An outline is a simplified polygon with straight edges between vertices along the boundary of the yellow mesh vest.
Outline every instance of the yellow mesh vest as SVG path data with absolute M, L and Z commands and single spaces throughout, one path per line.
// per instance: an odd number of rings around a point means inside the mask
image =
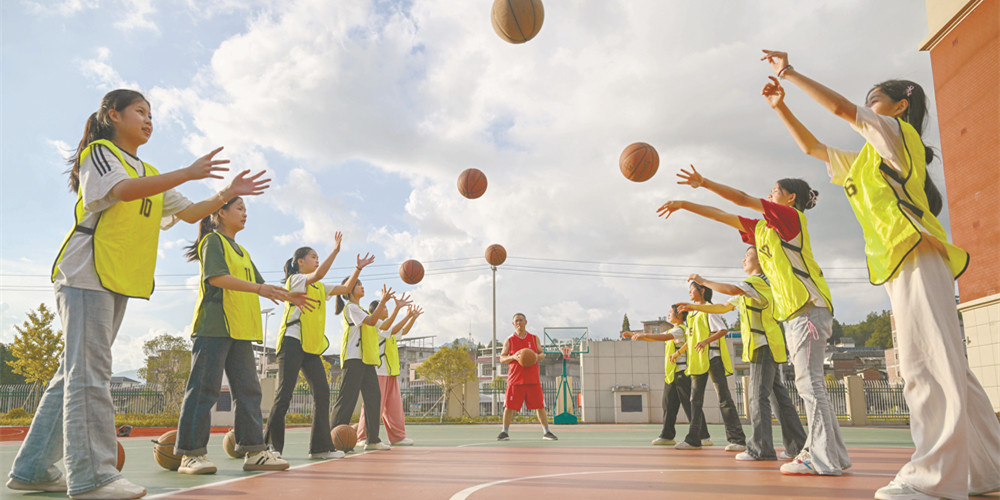
M 676 363 L 671 361 L 671 355 L 676 352 L 676 347 L 673 340 L 669 340 L 665 342 L 664 366 L 665 372 L 665 383 L 669 384 L 672 383 L 675 377 Z
M 95 270 L 102 286 L 110 291 L 130 297 L 148 299 L 153 292 L 158 240 L 163 203 L 163 193 L 132 201 L 119 201 L 102 211 L 93 230 L 79 225 L 84 216 L 82 191 L 78 190 L 74 227 L 66 237 L 53 265 L 51 278 L 54 282 L 58 272 L 58 266 L 71 236 L 78 231 L 92 236 L 93 241 Z M 96 145 L 106 146 L 118 159 L 130 178 L 139 178 L 139 174 L 126 161 L 120 149 L 108 140 L 98 140 L 89 144 L 80 155 L 81 162 L 91 155 Z M 157 170 L 144 162 L 145 176 L 159 175 Z
M 746 280 L 767 303 L 762 309 L 754 306 L 751 299 L 745 295 L 740 297 L 740 305 L 739 309 L 741 334 L 744 347 L 742 358 L 746 363 L 754 361 L 754 353 L 757 348 L 755 334 L 765 335 L 774 361 L 781 363 L 787 361 L 783 331 L 773 316 L 773 298 L 770 286 L 759 276 L 751 276 Z
M 230 337 L 236 340 L 245 340 L 259 342 L 263 341 L 261 312 L 258 295 L 254 293 L 223 289 L 223 296 L 222 301 L 227 331 Z M 231 276 L 251 283 L 255 282 L 254 267 L 248 253 L 245 248 L 237 244 L 243 255 L 238 255 L 229 240 L 221 235 L 213 232 L 206 235 L 199 244 L 198 251 L 199 260 L 202 264 L 202 277 L 204 276 L 203 259 L 203 250 L 207 239 L 212 237 L 220 239 L 224 252 L 225 259 Z M 206 280 L 201 278 L 195 312 L 195 318 L 191 325 L 196 324 L 198 312 L 204 299 Z
M 755 239 L 759 262 L 771 285 L 774 301 L 773 311 L 776 321 L 784 321 L 795 315 L 808 304 L 811 295 L 802 280 L 811 280 L 826 303 L 826 307 L 833 313 L 831 295 L 821 269 L 815 261 L 812 254 L 806 219 L 802 213 L 797 211 L 801 232 L 792 242 L 784 242 L 775 229 L 767 227 L 765 220 L 759 220 L 755 229 Z
M 718 339 L 700 352 L 695 349 L 697 343 L 710 337 L 712 333 L 709 326 L 707 313 L 699 311 L 689 313 L 685 335 L 688 346 L 687 353 L 687 367 L 685 371 L 686 375 L 700 375 L 708 372 L 710 359 L 709 352 L 713 344 L 718 345 L 725 369 L 725 375 L 733 374 L 732 364 L 725 337 Z
M 291 324 L 299 323 L 300 327 L 299 332 L 301 345 L 304 352 L 319 355 L 326 351 L 329 346 L 329 342 L 325 335 L 326 292 L 324 283 L 316 282 L 306 287 L 306 297 L 316 300 L 315 308 L 311 311 L 301 310 L 299 318 Z M 280 351 L 282 340 L 289 325 L 289 317 L 295 305 L 285 301 L 283 317 L 278 336 L 276 351 Z M 290 280 L 286 280 L 285 288 L 290 291 Z
M 369 325 L 361 324 L 360 329 L 362 362 L 368 365 L 379 366 L 381 361 L 379 350 L 379 338 L 375 325 Z M 345 304 L 342 314 L 342 322 L 343 330 L 341 346 L 341 367 L 346 360 L 346 353 L 350 329 L 352 326 L 349 322 Z
M 845 193 L 864 232 L 866 257 L 870 283 L 879 285 L 893 278 L 908 254 L 926 237 L 936 238 L 946 249 L 946 260 L 955 278 L 963 273 L 969 262 L 969 254 L 962 249 L 948 242 L 946 234 L 940 222 L 930 211 L 924 189 L 926 178 L 926 165 L 923 144 L 919 135 L 909 123 L 897 118 L 904 144 L 906 169 L 905 177 L 885 163 L 871 144 L 866 144 L 852 165 L 844 184 Z
M 385 349 L 385 355 L 389 376 L 397 376 L 400 372 L 399 356 L 396 335 L 393 335 L 383 340 Z

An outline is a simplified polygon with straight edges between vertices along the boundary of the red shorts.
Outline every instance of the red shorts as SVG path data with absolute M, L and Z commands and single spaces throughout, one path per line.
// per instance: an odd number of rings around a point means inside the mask
M 540 384 L 517 384 L 507 386 L 506 390 L 505 407 L 519 412 L 525 403 L 528 410 L 535 410 L 544 408 L 544 398 L 542 389 Z

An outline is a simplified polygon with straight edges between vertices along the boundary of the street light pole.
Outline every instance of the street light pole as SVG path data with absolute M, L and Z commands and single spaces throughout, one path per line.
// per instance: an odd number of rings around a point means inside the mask
M 264 378 L 265 374 L 266 360 L 267 362 L 266 351 L 267 329 L 269 316 L 273 313 L 274 307 L 270 307 L 261 310 L 261 312 L 264 316 L 264 321 L 263 336 L 262 349 L 261 364 L 260 377 Z
M 491 264 L 492 274 L 492 289 L 493 301 L 492 308 L 493 316 L 492 341 L 491 345 L 492 353 L 492 368 L 493 380 L 491 380 L 491 412 L 494 417 L 497 413 L 497 401 L 496 392 L 492 382 L 498 377 L 497 367 L 496 338 L 496 276 L 497 266 Z

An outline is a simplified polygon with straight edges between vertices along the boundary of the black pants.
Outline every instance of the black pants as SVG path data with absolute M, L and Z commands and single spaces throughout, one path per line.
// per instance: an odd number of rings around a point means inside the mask
M 690 404 L 691 392 L 691 379 L 683 371 L 675 372 L 673 383 L 665 384 L 662 402 L 664 413 L 663 426 L 659 437 L 665 439 L 674 439 L 676 434 L 675 425 L 679 408 L 682 407 L 690 423 L 692 416 L 692 412 Z M 701 438 L 707 440 L 710 436 L 706 426 L 703 422 L 702 427 Z
M 379 424 L 381 408 L 381 390 L 379 385 L 375 366 L 365 364 L 359 359 L 349 359 L 344 362 L 340 388 L 333 410 L 332 424 L 334 428 L 340 425 L 349 424 L 360 392 L 364 405 L 364 423 L 368 443 L 379 443 Z
M 727 439 L 730 443 L 745 445 L 746 440 L 735 404 L 730 393 L 725 373 L 725 368 L 721 357 L 710 358 L 708 373 L 698 375 L 692 375 L 691 405 L 692 413 L 690 430 L 685 440 L 689 445 L 700 446 L 701 428 L 706 425 L 703 408 L 705 389 L 710 375 L 717 392 L 720 404 L 720 408 L 726 431 Z
M 309 453 L 322 453 L 334 450 L 330 430 L 329 416 L 330 406 L 330 390 L 325 370 L 320 356 L 303 352 L 299 339 L 285 336 L 277 356 L 279 367 L 278 387 L 272 408 L 269 415 L 264 439 L 279 452 L 283 451 L 285 436 L 285 417 L 294 392 L 300 370 L 307 381 L 313 396 L 314 406 Z

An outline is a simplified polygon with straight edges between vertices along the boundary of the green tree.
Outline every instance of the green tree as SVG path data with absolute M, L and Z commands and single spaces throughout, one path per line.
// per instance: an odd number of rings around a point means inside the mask
M 622 326 L 622 332 L 631 331 L 630 325 L 628 317 L 626 312 L 624 315 Z
M 13 373 L 23 376 L 24 382 L 32 385 L 31 391 L 34 396 L 43 388 L 57 371 L 64 345 L 61 331 L 53 331 L 52 324 L 56 315 L 42 303 L 37 310 L 28 312 L 28 320 L 21 325 L 14 327 L 17 332 L 13 342 L 9 348 L 14 359 L 5 363 L 12 368 Z
M 144 367 L 138 370 L 138 374 L 148 384 L 157 386 L 164 395 L 165 406 L 164 411 L 168 413 L 179 413 L 184 394 L 186 383 L 191 367 L 191 345 L 187 338 L 166 334 L 162 334 L 144 343 L 143 351 L 146 356 L 146 363 Z
M 461 346 L 455 345 L 453 346 L 443 346 L 429 358 L 416 368 L 417 374 L 422 378 L 429 381 L 442 388 L 443 392 L 442 399 L 444 403 L 442 407 L 442 418 L 444 414 L 449 397 L 455 390 L 463 388 L 464 384 L 475 379 L 476 375 L 476 367 L 471 355 Z M 468 414 L 463 402 L 463 412 Z
M 874 332 L 865 344 L 868 347 L 881 347 L 886 349 L 894 347 L 893 346 L 891 331 L 881 329 Z
M 13 354 L 10 350 L 10 345 L 6 344 L 0 343 L 0 384 L 24 384 L 25 380 L 23 376 L 15 373 L 9 363 L 10 362 L 16 360 Z

